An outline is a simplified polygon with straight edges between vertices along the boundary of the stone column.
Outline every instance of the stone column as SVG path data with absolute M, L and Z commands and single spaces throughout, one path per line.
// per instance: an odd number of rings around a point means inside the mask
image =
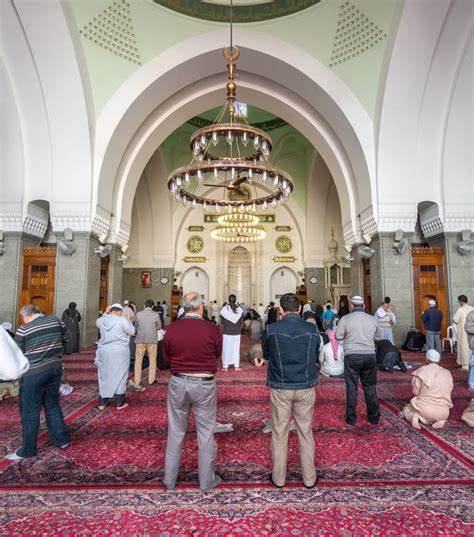
M 83 318 L 80 327 L 81 332 L 80 341 L 81 347 L 91 346 L 97 339 L 97 330 L 95 323 L 98 316 L 99 304 L 100 276 L 100 256 L 93 251 L 99 246 L 99 241 L 88 233 L 74 232 L 74 241 L 77 250 L 71 257 L 57 252 L 55 302 L 55 311 L 59 317 L 68 306 L 69 302 L 73 301 L 77 303 L 77 308 Z
M 23 242 L 22 243 L 21 232 L 5 232 L 3 237 L 4 253 L 0 257 L 0 278 L 2 290 L 2 300 L 0 300 L 0 322 L 10 322 L 16 328 L 18 313 L 19 283 L 19 274 L 21 262 Z
M 470 306 L 474 305 L 474 254 L 472 253 L 464 256 L 460 255 L 457 249 L 457 245 L 461 238 L 461 233 L 453 232 L 446 233 L 444 235 L 445 267 L 446 267 L 446 285 L 448 298 L 449 312 L 451 318 L 460 306 L 456 298 L 461 294 L 467 295 Z
M 307 267 L 304 272 L 306 272 L 304 276 L 307 289 L 307 296 L 308 300 L 318 300 L 322 303 L 324 302 L 325 294 L 325 280 L 324 267 Z M 312 285 L 311 281 L 312 276 L 317 278 L 317 282 Z
M 381 304 L 385 296 L 389 296 L 393 305 L 397 322 L 394 328 L 394 338 L 397 345 L 401 345 L 410 326 L 414 324 L 413 281 L 413 276 L 411 254 L 411 238 L 406 232 L 404 238 L 409 242 L 405 254 L 395 254 L 393 250 L 394 233 L 381 233 L 373 239 L 370 246 L 377 251 L 370 260 L 372 304 L 374 312 Z
M 363 296 L 363 277 L 364 279 L 362 259 L 358 253 L 357 248 L 360 244 L 355 244 L 352 249 L 350 255 L 353 259 L 350 266 L 350 272 L 351 294 L 352 296 L 356 295 Z
M 122 290 L 123 268 L 123 261 L 119 261 L 119 259 L 122 255 L 121 247 L 115 244 L 110 254 L 109 274 L 108 297 L 108 304 L 120 303 L 122 299 Z

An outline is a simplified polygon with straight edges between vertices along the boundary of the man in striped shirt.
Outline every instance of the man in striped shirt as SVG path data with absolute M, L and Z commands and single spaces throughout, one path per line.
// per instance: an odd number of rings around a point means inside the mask
M 44 406 L 49 439 L 55 447 L 65 449 L 69 444 L 70 438 L 59 403 L 59 390 L 62 371 L 62 363 L 63 345 L 71 336 L 64 323 L 54 316 L 44 316 L 39 308 L 31 304 L 23 307 L 20 312 L 24 323 L 16 332 L 15 341 L 30 362 L 30 369 L 21 379 L 19 397 L 22 426 L 23 440 L 22 446 L 17 451 L 6 456 L 7 460 L 18 460 L 35 456 L 37 451 L 37 439 L 39 428 L 41 407 Z

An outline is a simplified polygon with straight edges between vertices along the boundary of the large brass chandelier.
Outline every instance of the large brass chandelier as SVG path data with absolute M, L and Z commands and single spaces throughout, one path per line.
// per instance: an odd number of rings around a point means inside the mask
M 194 208 L 199 204 L 206 212 L 227 213 L 230 217 L 226 220 L 218 221 L 218 226 L 210 233 L 215 239 L 230 242 L 249 242 L 263 238 L 266 234 L 265 229 L 257 224 L 261 221 L 255 214 L 258 209 L 265 211 L 270 207 L 276 208 L 280 204 L 286 201 L 293 189 L 292 179 L 286 172 L 271 165 L 269 159 L 272 148 L 272 140 L 264 131 L 249 124 L 245 118 L 236 113 L 236 85 L 235 80 L 236 68 L 235 63 L 241 54 L 238 47 L 233 45 L 232 36 L 232 0 L 230 4 L 230 45 L 224 49 L 223 54 L 228 63 L 227 100 L 212 124 L 196 131 L 191 135 L 190 144 L 193 157 L 188 165 L 174 170 L 168 177 L 168 187 L 174 200 L 182 205 Z M 238 216 L 250 215 L 254 212 L 254 220 L 239 220 Z M 200 193 L 203 187 L 210 187 L 206 194 Z

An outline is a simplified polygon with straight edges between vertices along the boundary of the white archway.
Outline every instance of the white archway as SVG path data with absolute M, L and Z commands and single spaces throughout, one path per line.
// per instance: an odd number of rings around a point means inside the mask
M 282 266 L 275 270 L 272 275 L 270 281 L 270 299 L 278 303 L 280 296 L 288 292 L 294 293 L 298 285 L 298 278 L 295 272 L 290 268 L 286 266 Z
M 200 267 L 193 266 L 184 272 L 181 278 L 181 285 L 183 289 L 183 293 L 185 294 L 193 291 L 199 294 L 205 303 L 209 303 L 209 278 L 206 272 Z
M 245 43 L 259 43 L 259 51 L 243 47 L 239 63 L 239 97 L 284 118 L 307 137 L 327 163 L 338 189 L 346 235 L 349 239 L 355 235 L 356 214 L 363 211 L 371 213 L 375 205 L 375 171 L 372 122 L 358 100 L 333 72 L 310 55 L 278 39 L 254 30 L 239 29 L 239 35 Z M 224 29 L 186 40 L 153 59 L 128 79 L 109 102 L 97 121 L 97 148 L 95 160 L 95 185 L 94 202 L 114 213 L 117 219 L 117 229 L 127 234 L 129 230 L 132 199 L 141 173 L 152 154 L 170 132 L 189 118 L 223 100 L 222 74 L 214 76 L 223 66 L 220 56 L 222 48 L 227 45 L 228 36 Z M 292 91 L 272 80 L 276 72 L 283 80 L 292 80 Z

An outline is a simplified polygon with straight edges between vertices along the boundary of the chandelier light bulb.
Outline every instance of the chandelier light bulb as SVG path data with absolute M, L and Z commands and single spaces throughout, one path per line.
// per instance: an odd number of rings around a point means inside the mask
M 262 175 L 262 181 L 265 182 L 267 181 L 267 171 L 264 171 Z
M 192 203 L 192 207 L 193 209 L 196 208 L 196 199 L 193 199 Z
M 286 178 L 285 180 L 284 178 L 281 185 L 283 190 L 286 190 L 288 185 Z
M 268 207 L 268 204 L 266 200 L 263 203 L 262 207 L 264 211 L 266 211 Z
M 200 140 L 200 144 L 203 149 L 205 148 L 206 144 L 206 137 L 205 135 L 201 135 Z
M 185 181 L 188 185 L 190 182 L 190 174 L 187 172 L 186 171 L 184 178 Z
M 260 142 L 260 139 L 258 135 L 257 134 L 254 138 L 253 143 L 255 149 L 258 150 Z
M 213 170 L 213 176 L 215 180 L 217 180 L 219 176 L 219 172 L 217 168 L 215 167 Z
M 196 178 L 198 183 L 202 183 L 203 181 L 202 171 L 199 169 L 198 169 L 196 174 Z
M 229 130 L 227 133 L 226 140 L 227 138 L 227 143 L 230 145 L 232 145 L 234 139 L 234 135 L 233 135 L 232 131 Z
M 235 168 L 231 168 L 231 178 L 234 179 L 235 179 L 236 173 L 236 172 Z
M 256 212 L 256 205 L 255 201 L 252 205 L 252 211 L 255 212 Z
M 244 212 L 244 207 L 241 203 L 239 207 L 239 212 L 242 213 Z
M 200 152 L 200 145 L 199 141 L 195 141 L 193 147 L 193 155 L 196 157 Z
M 203 210 L 206 211 L 207 209 L 207 203 L 208 202 L 204 201 L 203 206 Z
M 275 175 L 274 179 L 273 180 L 273 186 L 275 186 L 275 188 L 278 184 L 279 178 L 278 180 L 278 175 Z
M 241 137 L 242 143 L 245 147 L 248 145 L 249 140 L 248 133 L 246 132 L 244 132 Z
M 185 195 L 183 195 L 182 198 L 182 204 L 184 208 L 187 204 L 187 199 Z
M 177 177 L 176 180 L 176 184 L 179 188 L 181 186 L 182 182 L 182 181 L 181 177 Z
M 214 131 L 212 134 L 212 142 L 213 146 L 216 146 L 218 142 L 218 136 L 217 132 Z
M 277 204 L 277 202 L 275 198 L 272 199 L 272 203 L 271 203 L 273 208 L 276 208 Z

